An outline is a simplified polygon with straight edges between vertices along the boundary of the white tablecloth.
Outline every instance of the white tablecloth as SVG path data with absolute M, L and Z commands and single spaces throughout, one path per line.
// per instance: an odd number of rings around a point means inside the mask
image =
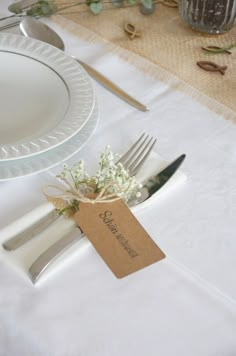
M 91 245 L 84 243 L 62 268 L 58 267 L 43 283 L 34 287 L 27 275 L 18 271 L 11 262 L 14 256 L 0 259 L 0 356 L 113 356 L 117 355 L 158 356 L 232 356 L 236 355 L 236 241 L 235 237 L 236 225 L 236 125 L 216 115 L 184 93 L 174 90 L 170 87 L 137 70 L 131 63 L 126 63 L 113 54 L 105 53 L 101 43 L 92 44 L 74 36 L 47 20 L 50 24 L 64 39 L 68 53 L 79 56 L 151 108 L 149 113 L 142 113 L 122 101 L 94 81 L 100 112 L 100 120 L 97 130 L 89 141 L 76 156 L 70 159 L 69 164 L 83 157 L 91 168 L 105 145 L 109 143 L 114 151 L 119 151 L 121 147 L 127 146 L 144 131 L 156 136 L 158 140 L 156 151 L 168 161 L 185 152 L 187 157 L 182 169 L 187 176 L 187 181 L 161 199 L 157 199 L 150 207 L 136 215 L 147 231 L 167 255 L 166 259 L 124 279 L 117 281 Z M 40 188 L 49 177 L 48 172 L 0 183 L 0 199 L 1 203 L 0 230 L 44 201 Z M 0 16 L 7 14 L 7 5 L 12 1 L 2 0 L 0 6 Z M 56 173 L 61 167 L 51 170 Z

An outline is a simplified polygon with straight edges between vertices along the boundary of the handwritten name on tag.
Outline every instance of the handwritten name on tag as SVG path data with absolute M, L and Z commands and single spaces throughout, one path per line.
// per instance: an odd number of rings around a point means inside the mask
M 126 204 L 121 200 L 117 200 L 109 203 L 80 203 L 80 209 L 74 216 L 76 222 L 84 232 L 99 254 L 117 278 L 122 278 L 152 264 L 165 258 L 165 254 L 161 250 L 151 238 L 134 216 Z

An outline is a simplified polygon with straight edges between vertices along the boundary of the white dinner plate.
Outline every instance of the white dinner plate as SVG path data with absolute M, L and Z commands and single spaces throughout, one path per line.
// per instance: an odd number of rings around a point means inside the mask
M 96 102 L 94 109 L 88 121 L 80 131 L 75 135 L 64 143 L 48 151 L 29 158 L 24 158 L 20 160 L 12 160 L 8 161 L 0 162 L 0 181 L 4 181 L 25 176 L 33 174 L 44 171 L 55 166 L 68 159 L 80 150 L 82 147 L 88 140 L 95 130 L 99 119 L 98 107 Z
M 79 63 L 60 50 L 50 45 L 40 41 L 18 35 L 4 33 L 0 35 L 0 157 L 0 161 L 6 161 L 25 158 L 51 149 L 65 142 L 81 130 L 88 120 L 94 107 L 95 97 L 91 80 Z

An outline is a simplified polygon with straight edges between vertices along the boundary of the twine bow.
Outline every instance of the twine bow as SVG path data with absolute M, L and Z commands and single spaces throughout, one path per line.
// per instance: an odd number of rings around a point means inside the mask
M 71 185 L 69 190 L 61 186 L 57 185 L 47 185 L 43 187 L 43 193 L 49 202 L 51 202 L 58 210 L 62 211 L 67 210 L 71 213 L 74 213 L 77 209 L 78 211 L 79 203 L 89 203 L 93 204 L 98 203 L 110 203 L 120 199 L 126 195 L 130 188 L 131 182 L 127 185 L 126 189 L 122 191 L 122 190 L 118 183 L 112 181 L 107 184 L 101 189 L 99 193 L 95 193 L 92 189 L 87 189 L 83 192 L 76 189 Z M 50 195 L 47 191 L 50 187 L 62 193 L 58 194 Z M 109 188 L 114 187 L 115 184 L 118 188 L 119 193 L 117 194 L 113 193 L 109 193 Z M 74 202 L 78 203 L 75 206 Z

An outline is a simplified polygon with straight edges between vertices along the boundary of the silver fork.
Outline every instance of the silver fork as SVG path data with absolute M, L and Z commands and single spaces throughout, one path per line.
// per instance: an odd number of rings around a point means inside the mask
M 67 250 L 81 240 L 84 235 L 78 226 L 74 226 L 81 232 L 77 235 L 71 233 L 71 232 L 59 240 L 51 246 L 39 256 L 31 266 L 29 270 L 30 277 L 33 283 L 36 283 L 42 274 L 51 266 L 53 262 Z M 140 170 L 142 166 L 147 159 L 152 149 L 156 142 L 156 139 L 154 139 L 148 135 L 143 134 L 127 152 L 121 157 L 117 163 L 120 162 L 124 165 L 125 168 L 129 170 L 130 176 L 135 176 Z

